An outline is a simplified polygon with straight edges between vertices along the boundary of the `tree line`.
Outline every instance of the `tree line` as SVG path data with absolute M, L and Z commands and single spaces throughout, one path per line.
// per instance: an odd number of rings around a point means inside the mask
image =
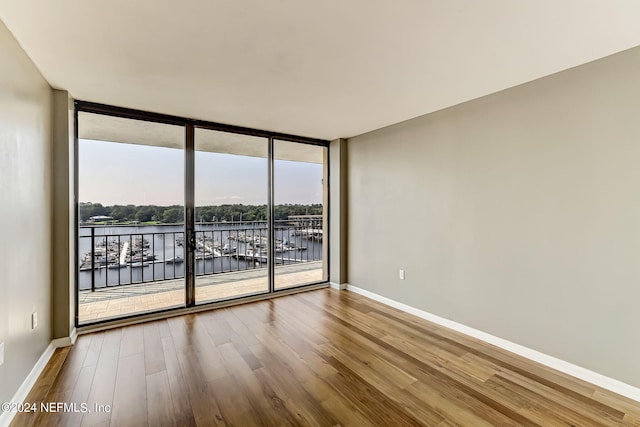
M 91 217 L 102 216 L 111 217 L 114 221 L 123 222 L 138 222 L 179 223 L 183 221 L 184 214 L 183 207 L 178 205 L 166 206 L 146 205 L 142 206 L 130 205 L 122 205 L 104 206 L 100 203 L 83 202 L 79 203 L 79 218 L 81 222 L 88 222 Z M 267 206 L 263 205 L 223 204 L 225 205 L 196 207 L 196 222 L 241 221 L 259 221 L 267 219 Z M 321 204 L 302 205 L 298 204 L 285 204 L 274 206 L 274 216 L 276 220 L 286 219 L 292 215 L 320 215 L 324 212 Z

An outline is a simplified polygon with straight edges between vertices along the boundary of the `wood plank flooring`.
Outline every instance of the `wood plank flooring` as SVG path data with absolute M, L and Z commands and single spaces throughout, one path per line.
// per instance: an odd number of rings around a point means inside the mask
M 455 332 L 349 292 L 324 289 L 224 309 L 147 323 L 79 337 L 75 347 L 58 350 L 28 398 L 29 402 L 61 402 L 86 404 L 90 413 L 72 412 L 17 414 L 13 426 L 258 426 L 310 425 L 315 426 L 504 426 L 527 425 L 554 426 L 640 426 L 640 407 L 638 403 Z M 111 411 L 95 411 L 96 404 Z

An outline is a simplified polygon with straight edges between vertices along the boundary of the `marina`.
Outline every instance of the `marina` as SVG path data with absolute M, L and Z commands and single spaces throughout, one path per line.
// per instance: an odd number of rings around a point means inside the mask
M 183 278 L 186 253 L 184 243 L 184 230 L 182 225 L 153 225 L 113 226 L 101 226 L 81 227 L 79 239 L 79 290 L 94 289 Z M 195 247 L 194 251 L 196 276 L 204 276 L 222 273 L 266 269 L 269 256 L 266 222 L 239 222 L 235 223 L 220 223 L 198 224 L 195 233 Z M 322 244 L 321 229 L 309 226 L 303 229 L 300 225 L 284 221 L 276 226 L 273 252 L 275 265 L 290 265 L 322 260 Z

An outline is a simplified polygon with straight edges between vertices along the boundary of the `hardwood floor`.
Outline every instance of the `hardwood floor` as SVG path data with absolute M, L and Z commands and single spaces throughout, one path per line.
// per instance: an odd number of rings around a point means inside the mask
M 391 426 L 414 425 L 443 426 L 495 426 L 534 425 L 547 426 L 640 425 L 640 407 L 638 403 L 504 351 L 352 293 L 327 289 L 302 293 L 270 300 L 81 336 L 73 348 L 58 350 L 26 401 L 33 402 L 73 402 L 86 405 L 90 413 L 72 412 L 18 414 L 11 425 L 112 426 L 316 425 Z M 98 412 L 95 405 L 112 410 Z

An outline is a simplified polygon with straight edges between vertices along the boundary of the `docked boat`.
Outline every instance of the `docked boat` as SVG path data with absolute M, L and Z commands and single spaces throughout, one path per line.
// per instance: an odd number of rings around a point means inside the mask
M 209 252 L 196 252 L 195 255 L 195 259 L 198 260 L 204 260 L 213 259 L 213 254 Z
M 136 262 L 131 264 L 130 263 L 130 267 L 134 268 L 149 267 L 150 263 Z
M 158 256 L 146 253 L 142 253 L 144 254 L 137 254 L 132 257 L 127 258 L 130 262 L 134 263 L 144 261 L 155 261 L 157 257 Z
M 113 269 L 126 268 L 127 266 L 127 264 L 110 264 L 106 267 L 109 269 Z
M 227 244 L 225 244 L 221 249 L 221 253 L 224 255 L 228 255 L 235 254 L 237 251 L 237 247 L 231 247 Z

